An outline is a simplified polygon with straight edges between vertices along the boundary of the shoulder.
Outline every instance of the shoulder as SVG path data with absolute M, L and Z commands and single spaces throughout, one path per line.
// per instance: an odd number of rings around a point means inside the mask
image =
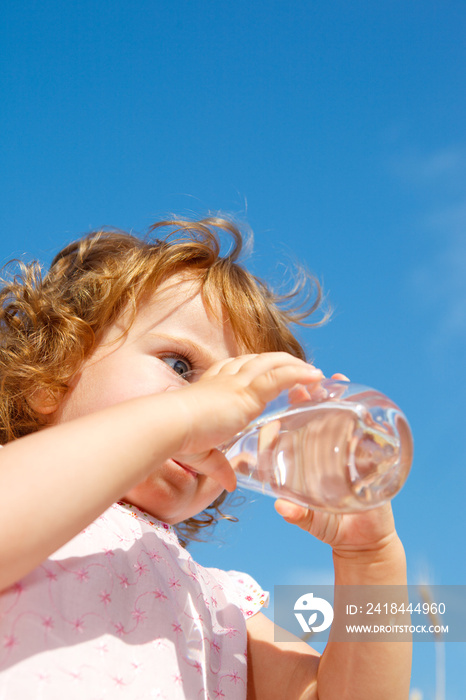
M 226 571 L 210 567 L 203 570 L 217 582 L 221 585 L 229 599 L 239 607 L 243 615 L 246 620 L 258 613 L 264 608 L 268 606 L 269 600 L 269 593 L 263 590 L 259 584 L 253 577 L 246 573 L 233 570 Z

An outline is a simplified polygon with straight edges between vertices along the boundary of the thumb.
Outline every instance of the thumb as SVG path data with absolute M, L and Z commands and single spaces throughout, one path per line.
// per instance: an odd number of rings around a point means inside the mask
M 231 465 L 222 452 L 216 449 L 213 449 L 202 453 L 183 456 L 183 463 L 197 473 L 205 475 L 215 480 L 227 491 L 232 492 L 236 487 L 236 475 Z
M 275 503 L 275 507 L 278 513 L 288 522 L 297 526 L 323 542 L 332 545 L 338 533 L 341 515 L 337 514 L 309 509 L 279 498 Z
M 309 509 L 284 499 L 278 499 L 275 503 L 275 509 L 286 521 L 299 526 L 305 529 L 309 529 L 312 521 L 313 511 L 309 510 Z

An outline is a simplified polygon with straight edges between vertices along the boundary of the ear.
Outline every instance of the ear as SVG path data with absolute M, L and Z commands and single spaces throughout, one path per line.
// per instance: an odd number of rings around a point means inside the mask
M 44 388 L 38 388 L 28 397 L 27 401 L 30 407 L 37 413 L 44 415 L 49 415 L 57 410 L 59 402 L 57 397 L 51 390 Z

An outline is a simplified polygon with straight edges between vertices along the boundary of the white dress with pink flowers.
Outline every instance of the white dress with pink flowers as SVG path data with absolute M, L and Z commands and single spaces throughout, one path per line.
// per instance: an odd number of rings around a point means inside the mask
M 89 700 L 138 699 L 193 700 L 225 698 L 231 700 L 246 698 L 246 618 L 256 613 L 267 601 L 267 596 L 249 575 L 200 567 L 179 544 L 173 528 L 126 504 L 114 504 L 103 515 L 31 573 L 0 596 L 0 699 L 5 700 Z

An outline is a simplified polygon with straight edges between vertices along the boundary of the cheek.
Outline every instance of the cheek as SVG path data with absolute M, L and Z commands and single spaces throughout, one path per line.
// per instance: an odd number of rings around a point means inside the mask
M 63 420 L 67 420 L 98 411 L 122 402 L 139 397 L 160 393 L 179 386 L 169 386 L 169 380 L 163 375 L 158 375 L 144 366 L 144 362 L 126 364 L 120 362 L 116 363 L 103 361 L 89 366 L 78 376 L 76 381 L 63 401 L 60 417 Z
M 131 398 L 130 388 L 129 384 L 118 379 L 119 374 L 105 371 L 97 372 L 94 366 L 86 368 L 77 376 L 63 400 L 58 417 L 60 423 L 98 411 Z

